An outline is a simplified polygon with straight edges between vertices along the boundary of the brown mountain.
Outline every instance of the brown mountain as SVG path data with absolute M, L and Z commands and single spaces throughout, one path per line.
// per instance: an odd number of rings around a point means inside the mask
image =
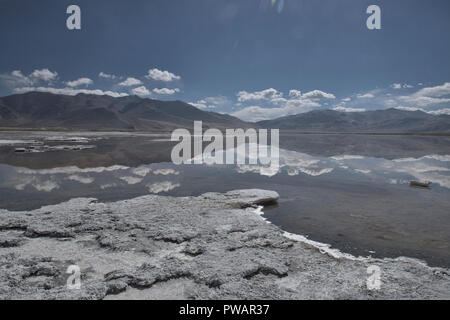
M 450 115 L 434 115 L 419 111 L 414 112 L 395 109 L 387 109 L 385 110 L 380 110 L 361 112 L 341 112 L 330 110 L 318 110 L 280 118 L 258 122 L 257 124 L 264 128 L 278 128 L 282 130 L 291 130 L 304 132 L 358 133 L 450 133 Z
M 194 119 L 203 121 L 204 128 L 210 127 L 221 128 L 246 128 L 252 125 L 234 117 L 213 112 L 204 111 L 182 101 L 162 101 L 142 98 L 135 96 L 130 96 L 115 98 L 107 96 L 80 94 L 74 96 L 60 95 L 38 92 L 28 92 L 30 93 L 12 95 L 0 98 L 0 127 L 35 128 L 78 130 L 109 130 L 170 131 L 176 128 L 192 128 Z

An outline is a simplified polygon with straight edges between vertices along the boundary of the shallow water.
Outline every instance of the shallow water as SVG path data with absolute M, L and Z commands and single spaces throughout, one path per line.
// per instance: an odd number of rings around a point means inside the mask
M 112 201 L 134 197 L 150 193 L 179 196 L 198 195 L 205 192 L 249 188 L 262 188 L 276 191 L 281 195 L 278 205 L 265 209 L 265 218 L 289 232 L 304 235 L 313 240 L 331 244 L 335 248 L 357 255 L 383 257 L 409 256 L 424 259 L 431 265 L 450 267 L 450 155 L 434 153 L 423 154 L 395 151 L 406 157 L 386 159 L 382 157 L 364 156 L 356 154 L 313 155 L 303 152 L 280 149 L 280 170 L 276 173 L 249 165 L 177 165 L 167 162 L 134 165 L 114 164 L 106 166 L 98 166 L 96 161 L 82 169 L 68 161 L 66 166 L 47 166 L 43 161 L 42 168 L 32 169 L 12 164 L 15 154 L 4 155 L 10 164 L 0 164 L 0 208 L 12 210 L 27 210 L 50 204 L 55 204 L 76 197 L 93 197 L 103 201 Z M 412 188 L 408 185 L 411 180 L 432 181 L 431 189 Z M 72 156 L 74 151 L 63 153 L 46 153 L 46 158 L 56 158 L 66 154 Z M 433 143 L 446 143 L 437 140 L 433 137 Z M 34 155 L 20 155 L 20 159 Z M 87 151 L 77 151 L 81 155 Z M 156 139 L 161 137 L 146 137 Z

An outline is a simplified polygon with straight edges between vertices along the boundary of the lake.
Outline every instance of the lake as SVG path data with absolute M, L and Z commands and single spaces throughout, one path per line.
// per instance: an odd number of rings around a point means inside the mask
M 81 132 L 1 132 L 0 137 L 0 208 L 11 210 L 28 210 L 78 197 L 93 197 L 105 202 L 131 198 L 149 193 L 178 196 L 198 195 L 207 192 L 220 192 L 235 189 L 257 188 L 277 191 L 280 195 L 279 204 L 264 208 L 264 218 L 288 232 L 302 235 L 354 255 L 381 257 L 405 256 L 419 258 L 434 266 L 450 267 L 450 137 L 444 136 L 348 135 L 283 133 L 280 137 L 280 171 L 275 174 L 254 165 L 175 165 L 170 162 L 170 151 L 174 144 L 165 134 L 105 133 Z M 409 185 L 410 180 L 432 181 L 431 189 L 414 188 Z M 85 148 L 73 146 L 90 146 Z

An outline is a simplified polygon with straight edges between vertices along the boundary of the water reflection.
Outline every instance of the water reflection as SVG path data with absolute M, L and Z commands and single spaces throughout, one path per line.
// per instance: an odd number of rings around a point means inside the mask
M 400 158 L 391 160 L 357 155 L 314 156 L 304 153 L 280 149 L 279 169 L 246 164 L 240 165 L 176 165 L 169 163 L 156 163 L 134 167 L 119 165 L 105 167 L 83 168 L 72 166 L 47 169 L 31 169 L 0 164 L 0 208 L 11 210 L 27 210 L 80 197 L 96 198 L 102 201 L 113 201 L 135 197 L 151 193 L 164 195 L 183 196 L 197 195 L 207 192 L 224 192 L 234 189 L 263 188 L 277 191 L 281 196 L 278 206 L 265 210 L 264 217 L 289 232 L 309 236 L 314 240 L 327 243 L 346 252 L 364 255 L 397 256 L 401 255 L 417 257 L 439 265 L 450 265 L 450 218 L 447 211 L 450 206 L 450 156 L 432 154 L 416 158 Z M 421 190 L 408 187 L 411 180 L 432 181 L 432 190 Z
M 196 176 L 204 174 L 211 179 L 215 177 L 220 185 L 220 177 L 224 171 L 233 177 L 236 182 L 264 181 L 254 177 L 255 173 L 268 179 L 275 176 L 288 177 L 314 177 L 327 176 L 329 180 L 336 180 L 348 183 L 352 181 L 365 182 L 372 185 L 385 184 L 387 189 L 390 185 L 409 184 L 410 180 L 431 181 L 434 188 L 438 187 L 450 189 L 450 156 L 436 155 L 429 155 L 418 158 L 404 158 L 391 160 L 353 155 L 343 155 L 328 157 L 318 157 L 298 152 L 280 149 L 279 168 L 275 169 L 268 167 L 247 164 L 237 165 L 185 165 L 177 166 L 167 163 L 144 165 L 135 168 L 117 165 L 106 167 L 86 168 L 82 169 L 75 166 L 36 170 L 0 164 L 0 188 L 4 190 L 16 190 L 12 197 L 21 197 L 21 193 L 53 193 L 59 191 L 65 196 L 69 194 L 75 194 L 79 196 L 92 196 L 92 191 L 96 188 L 96 197 L 103 192 L 109 194 L 113 188 L 128 194 L 133 190 L 136 194 L 155 193 L 175 194 L 171 192 L 182 187 L 183 181 L 189 181 Z M 192 194 L 188 190 L 196 190 L 196 192 L 211 191 L 209 185 L 205 186 L 200 182 L 195 184 L 189 183 L 184 189 L 187 194 Z M 2 199 L 2 205 L 8 207 L 7 203 L 8 199 Z M 256 185 L 252 187 L 261 187 L 261 185 Z

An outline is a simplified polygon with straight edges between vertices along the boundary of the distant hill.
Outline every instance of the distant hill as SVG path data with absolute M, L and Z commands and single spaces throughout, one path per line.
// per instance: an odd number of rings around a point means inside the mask
M 304 132 L 322 132 L 345 133 L 450 133 L 450 116 L 446 115 L 433 115 L 419 111 L 406 111 L 395 109 L 380 110 L 361 112 L 341 112 L 330 110 L 320 110 L 279 118 L 272 120 L 261 121 L 256 124 L 264 128 L 278 128 L 284 130 L 294 130 Z
M 204 111 L 182 101 L 162 101 L 130 96 L 115 98 L 108 96 L 81 94 L 72 96 L 38 92 L 12 95 L 0 98 L 0 127 L 17 128 L 80 130 L 107 130 L 168 132 L 178 128 L 192 128 L 194 121 L 201 120 L 204 128 L 247 128 L 252 127 L 275 128 L 305 132 L 362 133 L 450 133 L 450 116 L 446 115 L 437 116 L 418 111 L 413 112 L 394 109 L 381 110 L 362 112 L 341 112 L 330 110 L 320 110 L 254 123 L 245 122 L 232 116 L 213 112 Z
M 35 128 L 89 130 L 115 130 L 170 131 L 176 128 L 192 128 L 194 119 L 203 121 L 204 128 L 210 127 L 219 128 L 246 128 L 252 125 L 234 117 L 213 112 L 204 111 L 181 101 L 161 101 L 130 96 L 115 98 L 107 96 L 80 94 L 72 96 L 38 92 L 29 92 L 29 93 L 13 95 L 0 98 L 0 127 Z

